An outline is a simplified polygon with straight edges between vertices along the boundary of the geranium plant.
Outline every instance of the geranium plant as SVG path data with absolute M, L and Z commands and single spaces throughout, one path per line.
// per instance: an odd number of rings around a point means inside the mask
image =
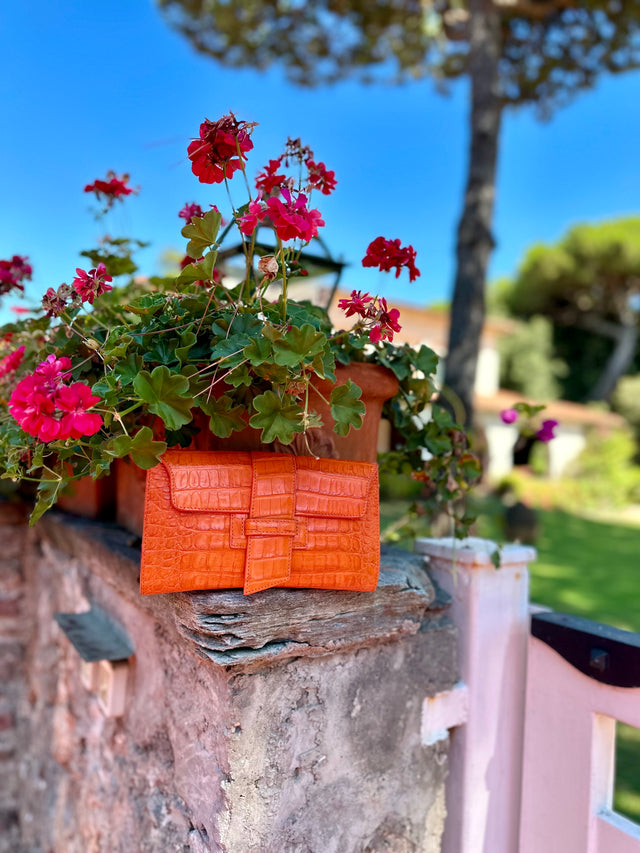
M 246 165 L 255 126 L 230 114 L 216 121 L 205 120 L 187 150 L 193 173 L 202 183 L 224 185 L 231 208 L 228 224 L 214 203 L 206 211 L 188 202 L 180 212 L 187 252 L 177 277 L 138 279 L 133 253 L 141 242 L 107 236 L 97 248 L 82 253 L 91 263 L 77 269 L 71 283 L 49 288 L 34 315 L 0 329 L 0 469 L 4 478 L 37 483 L 37 499 L 31 520 L 37 520 L 74 478 L 106 476 L 114 459 L 127 457 L 144 470 L 157 464 L 168 446 L 188 446 L 203 426 L 221 439 L 249 426 L 261 431 L 261 441 L 314 453 L 314 435 L 323 425 L 310 400 L 321 382 L 335 383 L 328 400 L 336 434 L 343 435 L 361 426 L 364 410 L 359 387 L 351 381 L 336 383 L 335 365 L 359 361 L 383 365 L 397 376 L 401 388 L 384 410 L 393 427 L 393 448 L 384 461 L 387 469 L 416 474 L 444 505 L 451 505 L 478 475 L 477 461 L 467 448 L 466 437 L 443 409 L 430 408 L 437 357 L 428 347 L 397 346 L 392 340 L 401 327 L 399 313 L 382 298 L 354 291 L 339 304 L 352 326 L 348 331 L 333 329 L 326 310 L 292 296 L 294 280 L 305 275 L 303 250 L 325 224 L 314 200 L 335 190 L 336 176 L 298 140 L 289 140 L 281 156 L 268 162 L 251 185 Z M 364 253 L 363 265 L 418 278 L 414 249 L 379 236 Z M 84 187 L 98 199 L 101 215 L 134 192 L 128 176 L 112 173 Z M 217 264 L 220 246 L 233 229 L 239 230 L 244 273 L 231 280 Z M 0 264 L 0 288 L 19 287 L 31 271 L 26 259 L 17 256 Z M 267 251 L 257 237 L 259 227 L 271 235 L 273 248 Z M 248 196 L 241 205 L 233 200 L 239 189 Z M 461 531 L 468 521 L 462 516 L 455 520 Z

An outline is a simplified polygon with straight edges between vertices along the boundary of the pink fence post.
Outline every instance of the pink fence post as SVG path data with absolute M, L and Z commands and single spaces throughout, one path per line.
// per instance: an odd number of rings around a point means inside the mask
M 518 849 L 527 650 L 529 627 L 528 594 L 528 565 L 537 555 L 533 548 L 513 544 L 500 548 L 493 542 L 476 538 L 462 539 L 418 539 L 415 551 L 428 556 L 430 572 L 438 584 L 452 596 L 451 617 L 459 632 L 460 676 L 467 688 L 468 715 L 466 724 L 451 729 L 450 766 L 446 795 L 447 816 L 441 853 L 515 853 Z M 499 569 L 493 562 L 499 554 Z

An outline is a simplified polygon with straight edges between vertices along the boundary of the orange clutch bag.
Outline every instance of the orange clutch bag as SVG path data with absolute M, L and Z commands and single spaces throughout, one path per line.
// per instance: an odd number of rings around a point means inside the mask
M 372 591 L 377 585 L 379 569 L 379 514 L 377 465 L 371 463 L 270 453 L 189 451 L 166 451 L 159 465 L 147 472 L 142 550 L 141 593 L 146 594 L 195 590 L 243 588 L 245 595 L 272 587 L 288 587 Z

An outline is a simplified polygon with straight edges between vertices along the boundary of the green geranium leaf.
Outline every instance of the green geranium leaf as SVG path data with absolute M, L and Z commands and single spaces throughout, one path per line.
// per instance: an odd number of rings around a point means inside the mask
M 278 384 L 285 385 L 289 379 L 293 378 L 291 374 L 290 369 L 284 366 L 277 365 L 273 360 L 262 364 L 253 368 L 256 375 L 267 380 L 273 384 Z
M 181 272 L 175 281 L 179 284 L 190 284 L 198 280 L 210 281 L 212 277 L 214 265 L 217 258 L 217 251 L 209 251 L 201 261 L 187 265 Z M 194 257 L 199 257 L 199 253 Z
M 420 370 L 427 376 L 435 373 L 439 362 L 439 358 L 433 350 L 423 344 L 419 349 L 415 362 L 416 367 Z
M 164 365 L 169 365 L 177 363 L 176 350 L 175 344 L 177 343 L 176 338 L 171 338 L 168 334 L 148 335 L 146 340 L 149 345 L 149 349 L 145 352 L 143 357 L 146 362 L 155 362 Z
M 133 338 L 129 335 L 123 335 L 114 340 L 113 346 L 109 338 L 104 348 L 104 354 L 105 360 L 110 360 L 123 359 L 127 352 L 128 348 L 133 341 Z
M 139 467 L 146 470 L 158 465 L 161 455 L 167 450 L 167 443 L 163 441 L 158 441 L 154 439 L 153 433 L 150 427 L 144 426 L 133 436 L 123 435 L 113 438 L 108 444 L 106 451 L 110 456 L 121 458 L 130 455 L 134 463 Z
M 435 438 L 431 439 L 427 439 L 425 443 L 426 449 L 435 456 L 442 455 L 451 451 L 451 442 L 446 439 L 438 439 Z
M 327 379 L 335 382 L 336 378 L 335 373 L 336 360 L 332 352 L 326 351 L 315 356 L 311 365 L 312 369 L 320 378 Z
M 130 353 L 126 359 L 120 360 L 114 365 L 113 370 L 114 375 L 119 379 L 123 387 L 130 385 L 141 370 L 143 365 L 143 360 L 141 356 Z
M 155 466 L 159 463 L 160 458 L 167 448 L 167 443 L 163 441 L 155 441 L 151 427 L 143 427 L 134 435 L 129 453 L 134 463 L 139 467 L 146 470 Z
M 189 363 L 182 366 L 180 373 L 188 379 L 189 383 L 190 395 L 195 398 L 199 395 L 204 392 L 210 387 L 211 381 L 209 378 L 203 378 L 194 364 Z
M 407 357 L 399 358 L 389 358 L 383 353 L 378 353 L 378 360 L 380 364 L 391 370 L 399 381 L 401 382 L 412 374 L 412 368 L 411 359 Z
M 346 436 L 352 426 L 356 429 L 361 427 L 364 413 L 366 409 L 364 404 L 360 399 L 362 390 L 349 379 L 345 384 L 337 386 L 332 390 L 330 399 L 332 416 L 335 422 L 334 430 L 338 435 Z
M 37 500 L 29 519 L 29 525 L 32 526 L 41 518 L 43 514 L 55 504 L 62 485 L 62 481 L 57 479 L 47 479 L 40 482 L 37 489 Z
M 273 345 L 274 351 L 274 359 L 277 364 L 289 367 L 294 367 L 322 352 L 327 344 L 327 338 L 322 332 L 318 332 L 312 325 L 306 324 L 301 327 L 291 327 L 281 339 L 274 341 Z
M 244 349 L 244 354 L 251 364 L 255 366 L 261 365 L 268 362 L 272 362 L 274 356 L 272 344 L 264 338 L 254 338 Z
M 186 251 L 190 257 L 197 258 L 203 254 L 204 250 L 215 243 L 221 222 L 221 215 L 219 211 L 215 210 L 211 210 L 202 217 L 196 217 L 182 229 L 182 235 L 189 240 Z
M 261 441 L 265 443 L 269 443 L 277 439 L 284 444 L 290 444 L 293 440 L 295 433 L 303 432 L 304 428 L 302 424 L 300 408 L 292 402 L 292 398 L 286 395 L 283 401 L 272 391 L 267 391 L 254 399 L 253 404 L 257 413 L 250 418 L 250 425 L 262 430 Z
M 150 294 L 139 298 L 133 302 L 124 305 L 123 309 L 128 312 L 144 317 L 153 316 L 163 309 L 165 305 L 165 296 L 158 294 Z
M 196 335 L 193 331 L 189 330 L 180 334 L 180 340 L 181 346 L 175 349 L 175 355 L 180 363 L 183 364 L 187 359 L 192 348 L 198 339 Z
M 189 380 L 184 376 L 170 372 L 169 368 L 164 365 L 159 365 L 151 373 L 142 370 L 133 382 L 135 391 L 144 402 L 148 404 L 148 411 L 161 417 L 168 428 L 174 430 L 191 421 L 192 417 L 191 411 L 194 401 L 190 395 Z
M 246 410 L 242 405 L 234 406 L 231 398 L 225 395 L 216 400 L 213 396 L 207 400 L 202 398 L 199 402 L 200 408 L 210 417 L 209 426 L 211 431 L 218 437 L 227 438 L 235 431 L 239 431 L 245 428 L 247 424 L 242 415 Z
M 222 359 L 222 365 L 226 370 L 236 366 L 245 360 L 244 350 L 249 342 L 248 336 L 243 335 L 232 335 L 215 343 L 211 350 L 210 356 L 212 361 L 215 362 Z
M 268 322 L 263 325 L 261 332 L 261 335 L 268 340 L 272 342 L 282 339 L 283 335 L 282 331 Z
M 190 423 L 175 431 L 171 430 L 165 429 L 165 439 L 169 447 L 179 446 L 183 448 L 187 448 L 192 444 L 193 440 L 201 431 L 194 423 Z
M 301 326 L 305 324 L 310 324 L 317 329 L 325 328 L 330 329 L 331 325 L 328 319 L 325 309 L 308 302 L 288 302 L 287 307 L 287 314 L 290 319 L 293 320 L 296 326 Z M 278 314 L 280 317 L 281 308 L 278 308 Z
M 237 388 L 242 385 L 249 387 L 253 384 L 254 378 L 247 368 L 246 364 L 243 364 L 235 369 L 225 377 L 225 382 L 233 387 Z
M 81 251 L 80 255 L 90 259 L 94 267 L 97 267 L 99 263 L 104 263 L 108 274 L 114 277 L 125 274 L 133 274 L 138 268 L 134 261 L 128 255 L 122 256 L 98 250 L 88 250 L 86 251 Z M 116 241 L 111 241 L 112 246 Z
M 116 390 L 116 378 L 112 375 L 108 375 L 103 377 L 91 386 L 92 394 L 97 395 L 105 404 L 109 399 L 110 395 Z

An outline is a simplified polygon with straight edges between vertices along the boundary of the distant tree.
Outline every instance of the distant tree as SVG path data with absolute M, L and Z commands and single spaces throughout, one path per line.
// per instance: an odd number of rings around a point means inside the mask
M 623 416 L 633 430 L 636 444 L 636 464 L 640 463 L 640 372 L 632 375 L 622 376 L 618 382 L 611 399 L 612 408 Z
M 592 225 L 580 225 L 573 228 L 555 245 L 537 245 L 530 249 L 510 286 L 501 285 L 500 298 L 514 316 L 525 318 L 544 314 L 555 326 L 555 353 L 569 364 L 574 392 L 568 397 L 592 400 L 608 400 L 621 376 L 629 371 L 638 352 L 640 293 L 640 218 L 633 217 Z
M 534 103 L 544 116 L 568 101 L 580 90 L 592 86 L 601 72 L 621 72 L 640 66 L 640 3 L 636 0 L 375 0 L 156 0 L 173 27 L 185 34 L 195 48 L 228 66 L 264 69 L 275 62 L 283 65 L 293 83 L 312 86 L 355 76 L 366 82 L 383 78 L 399 82 L 430 75 L 440 82 L 468 75 L 471 83 L 470 154 L 463 209 L 457 232 L 457 264 L 453 294 L 445 383 L 459 399 L 467 420 L 471 419 L 475 372 L 485 311 L 485 283 L 487 266 L 494 243 L 492 228 L 498 144 L 503 107 Z
M 500 387 L 514 390 L 535 401 L 546 401 L 560 397 L 561 387 L 557 378 L 567 376 L 568 368 L 565 362 L 554 356 L 553 327 L 547 317 L 535 316 L 529 321 L 521 324 L 517 331 L 499 340 L 500 364 Z

